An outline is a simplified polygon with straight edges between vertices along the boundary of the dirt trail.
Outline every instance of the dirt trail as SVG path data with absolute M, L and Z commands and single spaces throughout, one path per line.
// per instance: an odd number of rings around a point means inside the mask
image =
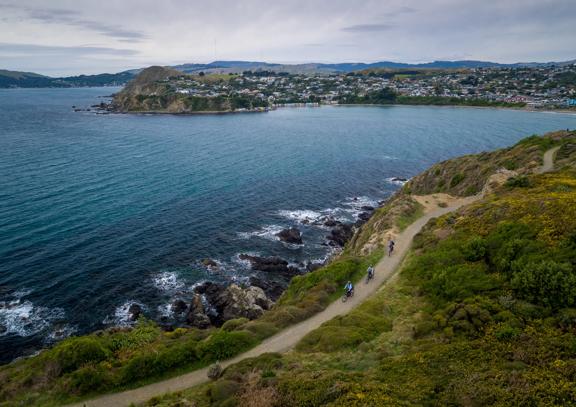
M 346 314 L 373 294 L 394 274 L 410 247 L 414 237 L 430 219 L 441 216 L 478 200 L 483 196 L 479 195 L 463 198 L 452 198 L 446 202 L 447 207 L 427 208 L 427 213 L 413 223 L 397 236 L 395 240 L 395 252 L 391 257 L 385 256 L 375 267 L 375 278 L 369 285 L 361 282 L 355 286 L 355 295 L 345 303 L 338 300 L 334 302 L 323 311 L 308 319 L 286 329 L 264 341 L 254 348 L 234 358 L 221 363 L 223 368 L 245 359 L 255 357 L 265 353 L 273 352 L 282 353 L 291 349 L 309 332 L 318 328 L 325 322 L 337 316 Z M 183 390 L 204 383 L 208 381 L 207 375 L 208 367 L 176 377 L 123 392 L 110 394 L 94 399 L 72 405 L 72 407 L 117 407 L 146 402 L 153 397 L 167 393 Z M 543 165 L 538 173 L 550 172 L 554 166 L 554 156 L 559 147 L 555 147 L 549 150 L 544 154 Z
M 546 151 L 543 158 L 543 166 L 538 169 L 537 173 L 544 173 L 548 172 L 553 171 L 554 167 L 554 158 L 557 151 L 559 150 L 560 146 L 557 146 Z

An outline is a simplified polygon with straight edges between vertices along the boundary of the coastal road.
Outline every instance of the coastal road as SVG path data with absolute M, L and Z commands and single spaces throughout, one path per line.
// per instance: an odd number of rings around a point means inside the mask
M 252 358 L 268 352 L 283 353 L 291 349 L 308 333 L 335 317 L 349 312 L 372 295 L 394 275 L 410 247 L 414 237 L 430 219 L 435 218 L 456 210 L 463 206 L 470 204 L 482 198 L 481 194 L 474 196 L 452 200 L 445 208 L 437 208 L 428 212 L 409 226 L 395 238 L 395 252 L 391 257 L 385 256 L 375 267 L 375 275 L 373 283 L 356 285 L 354 297 L 344 303 L 338 300 L 334 302 L 323 311 L 308 319 L 290 327 L 264 341 L 254 348 L 234 358 L 221 363 L 223 368 L 248 358 Z M 98 398 L 74 404 L 73 407 L 122 407 L 145 402 L 153 397 L 162 395 L 166 393 L 178 391 L 202 384 L 209 380 L 207 376 L 208 368 L 204 368 L 176 377 L 123 392 L 105 395 Z M 552 171 L 554 167 L 554 156 L 560 147 L 555 147 L 545 152 L 542 167 L 536 172 L 543 173 Z

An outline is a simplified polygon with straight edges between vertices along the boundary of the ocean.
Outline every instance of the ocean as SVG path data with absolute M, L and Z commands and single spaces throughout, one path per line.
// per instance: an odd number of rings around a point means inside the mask
M 326 242 L 327 230 L 313 221 L 327 215 L 353 222 L 364 205 L 374 206 L 400 187 L 393 177 L 410 178 L 441 159 L 508 146 L 531 134 L 576 127 L 575 115 L 507 110 L 439 107 L 375 106 L 300 108 L 285 108 L 266 113 L 182 116 L 154 115 L 102 115 L 91 112 L 74 112 L 71 106 L 90 107 L 118 88 L 83 88 L 79 89 L 13 89 L 0 91 L 0 363 L 31 353 L 65 337 L 117 325 L 128 325 L 128 305 L 138 303 L 149 319 L 170 319 L 170 304 L 177 298 L 187 299 L 193 286 L 202 281 L 243 281 L 254 272 L 237 257 L 242 253 L 280 256 L 297 266 L 306 261 L 321 261 L 332 253 Z M 278 240 L 275 233 L 287 227 L 298 226 L 303 234 L 304 246 L 287 245 Z M 206 257 L 215 260 L 220 267 L 210 270 L 201 263 Z M 276 278 L 261 272 L 260 278 Z

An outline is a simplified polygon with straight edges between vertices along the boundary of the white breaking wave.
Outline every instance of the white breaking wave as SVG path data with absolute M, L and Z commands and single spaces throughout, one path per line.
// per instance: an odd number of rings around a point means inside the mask
M 137 301 L 131 300 L 124 303 L 116 308 L 113 315 L 106 317 L 103 321 L 104 324 L 124 327 L 133 325 L 136 321 L 131 320 L 131 315 L 129 311 L 130 307 L 134 304 L 140 306 L 141 310 L 146 312 L 147 308 L 144 304 Z
M 26 337 L 37 334 L 49 328 L 56 321 L 63 320 L 65 316 L 64 310 L 60 308 L 50 308 L 34 305 L 30 300 L 22 300 L 22 297 L 30 293 L 30 291 L 19 291 L 13 294 L 13 299 L 6 301 L 0 301 L 0 337 L 11 334 Z
M 391 184 L 395 185 L 402 186 L 408 182 L 408 180 L 403 180 L 399 179 L 396 177 L 389 177 L 391 178 L 386 178 L 386 181 Z
M 166 292 L 170 292 L 179 291 L 185 289 L 185 283 L 179 280 L 178 276 L 176 272 L 171 272 L 165 271 L 153 277 L 153 282 L 155 287 L 162 291 Z
M 256 231 L 250 232 L 242 232 L 238 233 L 238 236 L 244 239 L 248 239 L 253 237 L 257 237 L 266 239 L 271 240 L 280 240 L 277 236 L 278 232 L 279 233 L 286 228 L 279 225 L 268 225 Z
M 244 254 L 250 256 L 256 257 L 260 257 L 262 255 L 258 252 L 247 251 L 247 252 L 238 253 L 233 256 L 231 261 L 247 269 L 251 269 L 252 263 L 248 260 L 244 260 L 240 258 L 240 255 Z
M 361 209 L 362 206 L 366 206 L 377 207 L 378 205 L 378 200 L 371 198 L 367 196 L 357 196 L 359 197 L 354 197 L 346 198 L 344 204 L 350 207 L 358 209 Z
M 173 314 L 172 307 L 172 303 L 166 303 L 159 306 L 158 307 L 158 312 L 161 317 L 171 317 Z
M 300 223 L 313 223 L 318 221 L 324 216 L 321 212 L 310 210 L 281 210 L 277 212 L 280 216 L 296 221 Z

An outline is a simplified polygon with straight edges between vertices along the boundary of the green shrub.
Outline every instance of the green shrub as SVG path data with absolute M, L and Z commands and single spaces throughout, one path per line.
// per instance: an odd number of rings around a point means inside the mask
M 240 327 L 246 324 L 249 320 L 246 318 L 239 318 L 235 319 L 229 320 L 222 325 L 221 329 L 228 332 L 237 330 Z
M 511 159 L 506 159 L 502 164 L 503 167 L 508 170 L 516 170 L 518 167 L 518 163 L 515 161 Z
M 469 185 L 464 192 L 464 196 L 471 196 L 476 194 L 479 192 L 478 187 L 474 185 Z
M 99 362 L 107 359 L 110 355 L 110 353 L 97 338 L 89 336 L 68 339 L 59 344 L 54 350 L 55 358 L 63 374 L 71 372 L 88 363 Z
M 113 378 L 109 370 L 99 365 L 89 364 L 73 372 L 70 376 L 70 378 L 67 384 L 68 391 L 75 394 L 84 394 L 108 388 L 113 384 Z
M 280 401 L 279 405 L 286 406 L 324 406 L 335 400 L 343 393 L 343 389 L 338 380 L 342 375 L 341 374 L 331 375 L 322 375 L 314 373 L 312 375 L 292 377 L 289 374 L 281 378 L 278 385 L 278 390 L 280 394 Z
M 523 265 L 513 276 L 511 282 L 512 286 L 516 291 L 520 297 L 532 302 L 541 304 L 555 308 L 568 307 L 576 305 L 576 274 L 570 264 L 564 263 L 558 263 L 552 260 L 546 260 L 538 262 L 529 262 Z
M 149 352 L 140 353 L 132 357 L 122 369 L 121 375 L 123 383 L 130 383 L 149 377 L 157 375 L 161 371 L 157 362 L 157 357 L 155 353 L 147 351 Z
M 274 371 L 280 369 L 284 364 L 281 354 L 275 353 L 265 353 L 257 357 L 245 359 L 237 363 L 226 368 L 222 377 L 226 379 L 235 380 L 243 380 L 248 373 L 255 371 Z
M 499 326 L 494 332 L 495 337 L 499 340 L 502 341 L 508 341 L 512 340 L 517 337 L 521 334 L 521 329 L 514 327 L 511 326 L 507 324 L 502 324 L 504 325 Z
M 560 310 L 559 314 L 557 318 L 559 326 L 565 330 L 576 329 L 576 308 L 568 308 Z
M 455 187 L 459 184 L 465 179 L 465 175 L 462 173 L 456 173 L 452 178 L 450 182 L 450 187 L 453 188 Z
M 487 246 L 486 242 L 483 238 L 479 237 L 475 237 L 465 244 L 463 248 L 463 253 L 466 260 L 474 262 L 484 259 L 486 255 L 487 251 Z
M 199 343 L 197 350 L 199 357 L 203 360 L 207 362 L 219 361 L 227 359 L 240 353 L 254 346 L 258 342 L 254 335 L 244 331 L 229 332 L 223 331 L 218 331 L 204 341 Z
M 230 399 L 241 389 L 240 383 L 230 380 L 219 380 L 211 385 L 208 390 L 211 403 L 221 403 Z
M 497 285 L 493 278 L 485 272 L 487 268 L 483 265 L 464 265 L 453 266 L 437 272 L 432 277 L 424 286 L 427 292 L 431 295 L 437 298 L 450 301 L 457 301 L 462 300 L 475 294 L 495 288 Z
M 110 347 L 112 351 L 117 352 L 123 350 L 136 350 L 147 344 L 151 343 L 159 337 L 161 333 L 160 329 L 154 322 L 141 318 L 135 327 L 127 331 L 114 333 L 109 336 Z
M 512 177 L 508 178 L 505 184 L 507 187 L 512 188 L 527 188 L 531 186 L 531 182 L 529 178 L 526 176 L 515 176 L 517 177 Z
M 242 327 L 242 329 L 247 331 L 253 334 L 257 339 L 262 340 L 271 336 L 275 334 L 279 331 L 278 327 L 272 323 L 268 322 L 255 321 L 251 321 Z

